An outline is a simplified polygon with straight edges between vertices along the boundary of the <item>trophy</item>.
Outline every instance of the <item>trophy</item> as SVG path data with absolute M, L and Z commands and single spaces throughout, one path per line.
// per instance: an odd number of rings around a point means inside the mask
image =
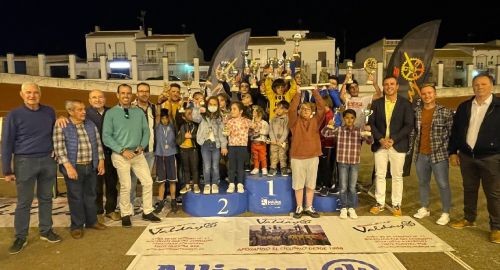
M 239 72 L 236 68 L 232 67 L 228 74 L 228 84 L 230 81 L 231 85 L 230 91 L 233 92 L 239 92 L 239 86 L 237 81 L 237 77 Z
M 183 103 L 181 107 L 180 107 L 178 111 L 179 113 L 183 113 L 185 112 L 184 107 L 184 103 L 188 103 L 191 96 L 191 90 L 190 85 L 191 87 L 192 81 L 190 80 L 185 80 L 187 81 L 182 81 L 182 84 L 187 87 L 187 91 L 185 93 L 184 91 Z
M 374 114 L 373 113 L 373 110 L 370 109 L 371 105 L 370 103 L 367 107 L 368 108 L 363 109 L 362 112 L 365 117 L 365 125 L 367 125 L 368 124 L 370 115 Z M 362 136 L 371 136 L 371 131 L 365 131 L 364 129 L 361 133 Z
M 252 75 L 250 75 L 252 79 L 251 82 L 251 88 L 258 88 L 257 81 L 257 74 L 259 70 L 261 64 L 254 60 L 251 60 L 250 66 L 251 74 Z
M 348 84 L 352 84 L 353 83 L 352 76 L 352 70 L 353 66 L 352 61 L 347 61 L 347 65 L 346 63 L 347 69 L 347 74 L 351 75 L 349 77 L 349 78 L 346 83 Z
M 282 78 L 282 71 L 284 70 L 285 64 L 285 60 L 283 59 L 278 59 L 276 63 L 277 63 L 277 67 L 274 69 L 275 77 L 276 78 Z
M 292 79 L 291 74 L 291 62 L 294 60 L 290 58 L 287 58 L 283 61 L 285 61 L 285 68 L 286 74 L 285 79 L 286 81 L 290 81 Z
M 249 62 L 250 62 L 248 58 L 249 54 L 249 51 L 247 50 L 243 51 L 241 53 L 243 57 L 244 65 L 244 73 L 245 75 L 249 75 L 250 73 L 250 69 Z
M 297 33 L 293 35 L 292 38 L 295 42 L 295 44 L 293 56 L 295 58 L 300 58 L 299 49 L 299 43 L 304 37 L 304 35 L 300 33 Z
M 336 118 L 339 117 L 339 113 L 340 113 L 345 110 L 343 107 L 335 107 L 334 110 L 333 119 L 332 117 L 333 125 L 329 123 L 327 124 L 327 128 L 332 129 L 334 129 L 335 121 L 336 123 Z
M 217 79 L 220 81 L 225 81 L 227 78 L 227 70 L 230 63 L 229 61 L 221 61 L 217 71 L 216 74 Z
M 370 75 L 373 75 L 375 72 L 377 68 L 377 60 L 374 58 L 367 58 L 364 62 L 364 70 L 369 74 L 368 79 L 366 82 L 367 85 L 373 85 L 373 80 L 371 80 Z

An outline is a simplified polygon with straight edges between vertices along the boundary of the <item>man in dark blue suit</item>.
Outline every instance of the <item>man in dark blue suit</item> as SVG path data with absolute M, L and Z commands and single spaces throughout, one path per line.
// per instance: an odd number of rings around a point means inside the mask
M 377 214 L 384 210 L 385 202 L 387 165 L 390 161 L 390 169 L 392 180 L 392 193 L 391 198 L 394 216 L 402 216 L 401 205 L 403 189 L 403 170 L 406 154 L 409 150 L 409 139 L 414 123 L 414 112 L 409 101 L 398 94 L 399 85 L 397 79 L 392 76 L 387 76 L 383 81 L 383 89 L 385 97 L 380 99 L 375 100 L 372 104 L 373 113 L 370 117 L 369 122 L 374 140 L 372 147 L 372 152 L 374 152 L 376 183 L 376 189 L 375 196 L 377 203 L 369 210 L 373 214 Z

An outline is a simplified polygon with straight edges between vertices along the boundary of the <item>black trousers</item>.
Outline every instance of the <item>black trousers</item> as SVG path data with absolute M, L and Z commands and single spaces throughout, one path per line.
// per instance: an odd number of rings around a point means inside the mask
M 117 174 L 116 169 L 113 165 L 111 159 L 111 154 L 105 154 L 105 161 L 104 159 L 105 167 L 105 175 L 97 175 L 96 196 L 96 202 L 97 214 L 104 214 L 104 210 L 107 213 L 111 213 L 115 211 L 117 206 L 117 198 L 118 192 L 117 188 L 118 178 Z M 104 207 L 103 205 L 103 201 L 104 191 L 106 200 Z
M 331 188 L 334 184 L 338 186 L 338 171 L 336 159 L 336 148 L 330 148 L 322 147 L 322 154 L 319 158 L 318 172 L 317 176 L 316 187 L 324 187 Z
M 194 184 L 199 184 L 199 154 L 196 148 L 180 148 L 180 153 L 182 165 L 183 176 L 183 180 L 184 184 L 189 184 L 190 181 L 193 181 Z
M 246 146 L 229 146 L 228 149 L 228 160 L 229 158 L 228 171 L 229 183 L 240 183 L 245 184 L 245 171 L 244 166 L 245 160 L 247 160 L 249 155 L 248 154 Z M 234 180 L 237 179 L 237 181 Z
M 475 221 L 477 216 L 477 210 L 478 192 L 480 184 L 482 184 L 487 202 L 487 207 L 490 219 L 490 229 L 500 230 L 500 154 L 497 154 L 481 158 L 474 158 L 465 154 L 461 153 L 459 155 L 461 172 L 463 180 L 464 194 L 464 211 L 465 219 L 471 222 Z

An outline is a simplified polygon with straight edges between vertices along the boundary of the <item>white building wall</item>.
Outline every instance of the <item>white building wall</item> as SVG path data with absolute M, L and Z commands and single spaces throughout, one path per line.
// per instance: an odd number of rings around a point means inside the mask
M 98 55 L 95 60 L 94 55 L 96 52 L 96 43 L 104 43 L 105 45 L 106 55 L 108 60 L 113 60 L 113 53 L 116 53 L 116 43 L 123 42 L 125 45 L 125 52 L 127 55 L 127 57 L 130 61 L 132 55 L 136 55 L 137 53 L 135 38 L 131 36 L 127 37 L 86 37 L 86 45 L 87 61 L 98 61 Z
M 500 64 L 498 61 L 500 54 L 500 50 L 474 50 L 473 53 L 473 63 L 475 68 L 483 70 L 489 69 L 491 72 L 489 73 L 494 73 L 494 70 L 497 64 Z

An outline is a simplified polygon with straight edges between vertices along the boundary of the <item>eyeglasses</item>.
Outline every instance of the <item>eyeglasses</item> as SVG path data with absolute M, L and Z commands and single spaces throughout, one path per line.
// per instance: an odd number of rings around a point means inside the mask
M 130 115 L 129 114 L 129 109 L 128 108 L 124 108 L 125 115 L 123 116 L 127 119 L 129 119 Z

